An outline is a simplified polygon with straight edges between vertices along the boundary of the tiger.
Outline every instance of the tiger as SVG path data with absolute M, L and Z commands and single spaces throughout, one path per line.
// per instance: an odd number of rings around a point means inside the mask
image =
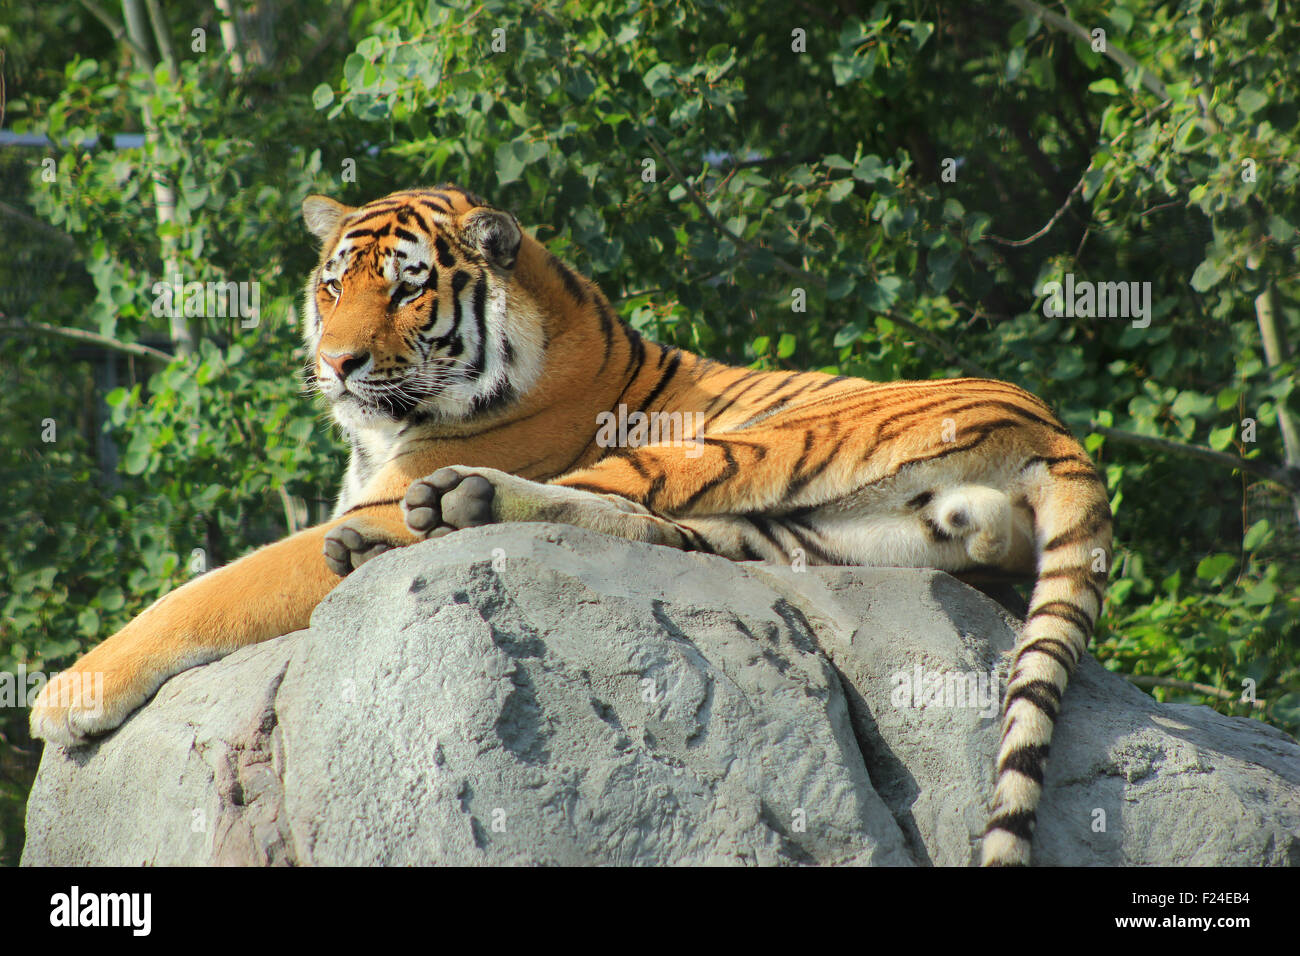
M 347 574 L 386 550 L 495 522 L 559 522 L 626 539 L 745 561 L 933 568 L 956 574 L 987 572 L 1033 581 L 1027 617 L 1009 662 L 991 807 L 980 853 L 983 865 L 1027 865 L 1053 729 L 1070 675 L 1084 653 L 1103 603 L 1111 551 L 1112 517 L 1104 483 L 1082 447 L 1042 400 L 1009 382 L 979 378 L 875 382 L 834 374 L 734 367 L 648 340 L 618 316 L 602 291 L 524 232 L 514 215 L 455 185 L 399 191 L 355 208 L 317 194 L 301 204 L 305 226 L 322 248 L 307 284 L 301 323 L 312 385 L 324 397 L 351 450 L 332 518 L 190 581 L 164 596 L 46 685 L 31 713 L 32 735 L 67 749 L 114 729 L 174 674 L 247 645 L 306 627 L 312 610 Z M 94 708 L 76 695 L 79 680 L 104 679 Z M 667 431 L 644 428 L 647 419 L 670 416 Z M 605 426 L 620 414 L 627 434 Z

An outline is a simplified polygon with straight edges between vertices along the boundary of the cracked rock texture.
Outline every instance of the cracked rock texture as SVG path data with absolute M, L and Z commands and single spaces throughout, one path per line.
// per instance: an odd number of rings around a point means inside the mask
M 975 859 L 992 783 L 998 685 L 988 683 L 1014 641 L 1016 621 L 992 600 L 941 572 L 892 569 L 786 569 L 640 545 L 557 525 L 505 525 L 472 530 L 380 556 L 352 575 L 318 609 L 309 628 L 176 676 L 117 732 L 77 752 L 48 747 L 28 807 L 25 865 L 691 864 L 968 865 Z M 1263 724 L 1192 706 L 1161 705 L 1088 658 L 1067 692 L 1049 766 L 1034 851 L 1039 864 L 1280 864 L 1300 862 L 1300 744 Z

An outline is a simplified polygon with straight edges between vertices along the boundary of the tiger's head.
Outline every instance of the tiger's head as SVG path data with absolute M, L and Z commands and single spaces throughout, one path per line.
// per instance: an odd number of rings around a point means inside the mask
M 308 354 L 313 358 L 312 383 L 329 401 L 336 420 L 348 431 L 416 421 L 458 421 L 506 406 L 530 388 L 540 374 L 545 333 L 543 317 L 528 284 L 515 281 L 522 245 L 530 256 L 539 244 L 524 235 L 514 216 L 455 186 L 402 191 L 354 208 L 324 196 L 309 196 L 302 205 L 306 226 L 322 243 L 321 257 L 308 282 L 303 326 Z

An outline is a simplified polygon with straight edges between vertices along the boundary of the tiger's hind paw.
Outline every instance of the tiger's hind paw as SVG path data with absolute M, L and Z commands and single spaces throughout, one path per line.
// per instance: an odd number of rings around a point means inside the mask
M 956 488 L 942 496 L 934 505 L 935 521 L 945 533 L 964 541 L 968 556 L 978 564 L 997 565 L 1010 553 L 1014 526 L 1011 500 L 1003 491 L 983 486 L 967 485 Z

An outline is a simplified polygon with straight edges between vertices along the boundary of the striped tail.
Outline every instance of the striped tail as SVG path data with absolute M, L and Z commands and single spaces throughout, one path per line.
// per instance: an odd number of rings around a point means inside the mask
M 1068 460 L 1047 460 L 1048 471 L 1040 505 L 1036 504 L 1036 534 L 1039 546 L 1038 572 L 1025 625 L 1013 658 L 1004 705 L 993 808 L 983 841 L 982 866 L 1028 865 L 1030 847 L 1054 725 L 1069 676 L 1084 653 L 1101 609 L 1111 556 L 1111 513 L 1103 484 L 1092 467 L 1071 454 Z

